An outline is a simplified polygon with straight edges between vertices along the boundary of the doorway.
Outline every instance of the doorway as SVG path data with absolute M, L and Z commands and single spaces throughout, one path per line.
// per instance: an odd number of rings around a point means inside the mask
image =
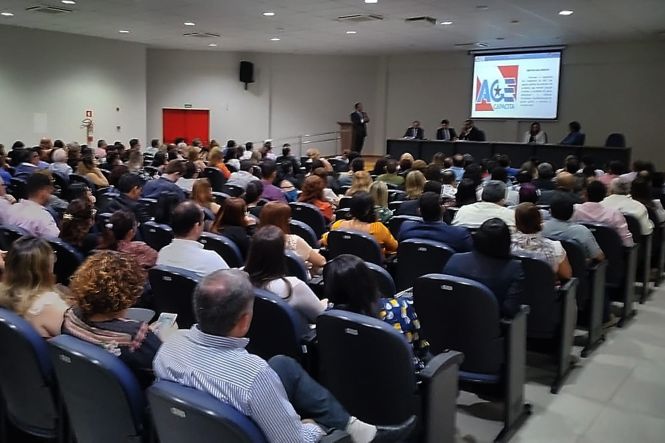
M 191 144 L 192 140 L 198 138 L 206 147 L 209 143 L 209 110 L 163 108 L 163 139 L 164 143 L 174 143 L 177 138 L 184 138 L 187 144 Z

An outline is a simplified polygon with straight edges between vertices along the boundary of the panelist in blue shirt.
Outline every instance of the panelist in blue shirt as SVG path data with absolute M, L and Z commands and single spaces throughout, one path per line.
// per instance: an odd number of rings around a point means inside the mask
M 157 199 L 162 192 L 170 192 L 176 194 L 180 202 L 186 199 L 183 189 L 176 185 L 176 181 L 184 175 L 186 171 L 184 160 L 171 160 L 167 165 L 163 174 L 157 179 L 148 181 L 144 186 L 142 192 L 142 197 Z
M 581 133 L 581 126 L 579 122 L 575 121 L 569 123 L 569 127 L 570 133 L 559 143 L 562 145 L 566 145 L 583 146 L 585 141 L 585 134 Z

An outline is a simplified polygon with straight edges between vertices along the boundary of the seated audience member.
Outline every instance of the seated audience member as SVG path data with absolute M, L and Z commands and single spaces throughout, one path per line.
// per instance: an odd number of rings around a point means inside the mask
M 600 203 L 603 207 L 619 210 L 623 214 L 635 217 L 639 222 L 642 235 L 650 235 L 653 231 L 654 224 L 649 218 L 647 208 L 641 203 L 635 200 L 630 196 L 631 188 L 631 182 L 618 178 L 612 181 L 610 188 L 610 195 L 603 199 Z
M 625 167 L 622 162 L 616 161 L 611 161 L 609 165 L 608 171 L 602 175 L 598 177 L 598 181 L 602 182 L 606 187 L 606 188 L 610 188 L 611 183 L 615 178 L 619 178 L 621 175 L 625 173 Z
M 450 170 L 446 170 L 441 173 L 442 186 L 441 195 L 442 200 L 455 200 L 456 198 L 457 188 L 455 176 L 454 172 Z
M 220 209 L 220 205 L 215 202 L 212 192 L 212 186 L 207 178 L 199 178 L 201 179 L 196 179 L 193 185 L 191 195 L 191 200 L 195 202 L 203 211 L 207 220 L 213 220 Z
M 436 140 L 449 141 L 453 141 L 457 139 L 457 135 L 454 128 L 449 127 L 449 120 L 445 119 L 441 121 L 441 126 L 437 130 Z
M 349 188 L 344 196 L 351 197 L 359 192 L 369 192 L 369 188 L 373 182 L 370 174 L 366 171 L 362 170 L 356 172 L 353 174 L 351 187 Z
M 314 148 L 310 148 L 306 151 L 306 155 L 308 158 L 307 162 L 312 163 L 316 161 L 321 161 L 322 165 L 328 173 L 334 170 L 329 161 L 322 157 L 319 150 Z
M 378 176 L 385 173 L 387 163 L 390 158 L 389 156 L 385 156 L 380 158 L 376 160 L 374 167 L 371 172 L 372 177 L 373 176 Z M 360 170 L 364 170 L 364 166 L 363 169 L 358 169 Z
M 418 159 L 413 162 L 411 169 L 409 172 L 415 171 L 419 171 L 420 172 L 424 175 L 428 165 L 427 164 L 424 160 Z M 408 172 L 407 175 L 408 177 Z
M 550 208 L 552 218 L 544 223 L 542 233 L 545 237 L 558 240 L 564 240 L 575 241 L 583 247 L 587 260 L 593 260 L 602 261 L 605 257 L 603 253 L 590 230 L 586 227 L 571 220 L 574 212 L 574 206 L 572 201 L 564 196 L 558 196 L 553 199 Z
M 473 204 L 477 202 L 477 197 L 476 184 L 472 179 L 468 178 L 463 178 L 457 186 L 457 190 L 455 196 L 456 203 L 456 207 L 460 208 L 463 206 Z
M 371 272 L 365 263 L 355 255 L 344 254 L 337 257 L 327 264 L 324 271 L 325 295 L 335 309 L 340 309 L 380 319 L 384 321 L 402 333 L 408 342 L 413 346 L 414 356 L 414 366 L 417 371 L 424 369 L 429 354 L 429 343 L 420 334 L 420 323 L 413 306 L 413 301 L 410 297 L 390 298 L 380 298 L 377 284 Z
M 651 183 L 650 180 L 643 176 L 639 176 L 631 183 L 631 199 L 644 205 L 647 210 L 649 218 L 655 226 L 665 221 L 665 212 L 659 198 L 655 200 L 652 195 Z
M 70 287 L 74 306 L 66 312 L 63 325 L 63 332 L 101 347 L 120 358 L 135 375 L 142 388 L 146 388 L 155 380 L 151 365 L 162 341 L 152 331 L 147 323 L 136 321 L 126 318 L 126 310 L 136 304 L 144 289 L 145 273 L 131 256 L 113 251 L 100 251 L 87 259 L 77 270 L 71 278 Z
M 119 210 L 113 213 L 105 226 L 101 245 L 99 249 L 107 249 L 127 254 L 133 257 L 143 269 L 148 269 L 156 265 L 158 252 L 142 241 L 133 241 L 138 231 L 138 225 L 134 213 L 130 211 Z
M 155 153 L 152 161 L 150 166 L 157 168 L 158 172 L 161 174 L 164 170 L 165 167 L 167 163 L 167 153 L 164 151 L 160 151 L 156 153 Z
M 64 241 L 73 247 L 84 256 L 88 255 L 93 250 L 97 248 L 99 236 L 90 232 L 94 224 L 94 217 L 96 212 L 89 200 L 79 199 L 74 199 L 69 204 L 62 218 L 60 233 L 59 237 Z
M 555 179 L 555 189 L 551 190 L 542 190 L 537 204 L 546 205 L 550 205 L 553 199 L 558 196 L 569 198 L 573 204 L 582 203 L 581 199 L 575 191 L 577 179 L 574 175 L 566 171 L 558 173 Z
M 401 176 L 397 174 L 397 161 L 393 159 L 388 159 L 386 166 L 385 173 L 378 176 L 376 180 L 388 183 L 399 187 L 404 185 L 405 179 Z
M 0 180 L 8 184 L 11 180 L 12 176 L 9 170 L 9 166 L 7 163 L 7 155 L 5 150 L 4 145 L 0 144 Z
M 556 186 L 553 179 L 554 179 L 555 175 L 554 169 L 550 163 L 540 163 L 537 168 L 538 177 L 531 182 L 536 186 L 537 189 L 544 190 L 554 190 Z
M 24 236 L 14 241 L 6 255 L 4 269 L 0 286 L 0 306 L 15 312 L 28 321 L 43 338 L 50 338 L 60 334 L 64 313 L 69 307 L 56 286 L 54 271 L 55 256 L 50 246 L 44 239 L 28 236 Z
M 411 171 L 413 164 L 414 160 L 410 156 L 405 158 L 403 153 L 403 155 L 399 163 L 399 175 L 403 176 L 404 177 Z M 406 154 L 410 155 L 412 154 L 406 153 L 404 154 Z
M 106 206 L 102 208 L 102 212 L 111 213 L 121 210 L 131 211 L 135 216 L 139 223 L 143 223 L 150 220 L 151 216 L 147 211 L 139 202 L 141 196 L 143 185 L 143 180 L 135 174 L 125 173 L 120 178 L 116 187 L 121 194 L 117 197 L 110 200 Z
M 176 181 L 176 185 L 180 187 L 184 191 L 191 193 L 195 182 L 197 181 L 197 167 L 194 162 L 188 161 L 185 164 L 185 170 L 182 176 Z
M 521 263 L 511 257 L 511 236 L 509 227 L 504 221 L 498 218 L 491 218 L 483 223 L 473 237 L 473 248 L 472 252 L 456 254 L 450 258 L 443 270 L 444 274 L 462 277 L 477 281 L 488 287 L 496 298 L 502 315 L 511 319 L 518 311 L 520 305 L 523 300 L 523 289 L 524 273 Z
M 351 186 L 354 174 L 359 171 L 364 171 L 365 165 L 364 159 L 360 157 L 356 157 L 351 161 L 350 166 L 350 171 L 339 174 L 338 180 L 339 186 Z
M 118 152 L 113 148 L 109 148 L 104 162 L 100 164 L 100 170 L 105 170 L 112 171 L 117 166 L 124 166 L 121 160 Z M 112 185 L 111 181 L 109 180 L 110 184 Z
M 249 225 L 246 214 L 246 204 L 244 200 L 240 198 L 226 198 L 217 214 L 211 227 L 211 231 L 227 237 L 234 242 L 240 251 L 243 258 L 247 258 L 250 242 L 249 229 Z
M 405 191 L 407 195 L 407 199 L 412 200 L 416 200 L 419 198 L 423 191 L 426 181 L 425 177 L 423 173 L 419 171 L 412 171 L 407 174 L 405 181 Z
M 265 204 L 265 200 L 262 200 L 263 185 L 261 181 L 257 180 L 258 181 L 253 181 L 248 184 L 243 198 L 245 200 L 248 209 L 254 208 L 258 206 L 261 201 Z
M 420 126 L 420 121 L 413 121 L 412 125 L 405 131 L 404 138 L 421 140 L 425 138 L 424 135 L 424 130 Z
M 291 147 L 288 143 L 283 145 L 282 150 L 282 155 L 276 158 L 275 163 L 280 164 L 287 162 L 291 164 L 293 171 L 298 171 L 300 167 L 299 161 L 296 157 L 291 154 Z
M 320 300 L 306 283 L 295 277 L 287 276 L 287 270 L 285 254 L 285 234 L 276 226 L 268 225 L 257 230 L 252 239 L 247 261 L 244 269 L 248 274 L 253 285 L 259 288 L 267 290 L 281 297 L 298 312 L 306 323 L 314 323 L 317 317 L 326 309 L 328 299 Z
M 208 166 L 216 168 L 221 172 L 225 179 L 230 178 L 231 172 L 223 162 L 224 156 L 222 150 L 218 147 L 214 147 L 216 148 L 212 148 L 208 154 Z
M 55 173 L 62 177 L 67 181 L 69 181 L 69 175 L 73 173 L 72 169 L 67 163 L 67 152 L 63 149 L 56 149 L 52 155 L 53 163 L 49 165 L 48 169 L 53 173 Z
M 506 184 L 505 206 L 514 206 L 519 204 L 519 194 L 517 190 L 512 189 L 512 183 L 508 177 L 508 174 L 506 168 L 500 166 L 496 166 L 492 171 L 491 175 L 490 180 L 500 181 Z M 479 198 L 482 194 L 482 188 L 479 192 Z
M 45 207 L 49 201 L 54 188 L 52 183 L 52 179 L 46 174 L 32 174 L 27 178 L 26 191 L 28 198 L 8 207 L 4 223 L 22 228 L 30 234 L 37 237 L 58 237 L 60 232 L 53 216 Z
M 448 225 L 442 221 L 442 210 L 438 194 L 430 192 L 426 192 L 419 198 L 420 212 L 423 222 L 412 221 L 408 220 L 402 224 L 399 232 L 398 239 L 400 242 L 408 239 L 422 239 L 435 241 L 443 243 L 450 247 L 457 252 L 467 252 L 471 250 L 472 243 L 470 234 L 465 228 Z
M 540 212 L 537 207 L 532 203 L 520 203 L 515 210 L 515 218 L 517 230 L 512 237 L 512 244 L 511 249 L 513 254 L 525 255 L 546 262 L 552 269 L 559 279 L 564 280 L 569 280 L 572 276 L 572 270 L 569 262 L 567 258 L 565 250 L 559 241 L 546 238 L 542 235 L 542 217 Z
M 17 166 L 15 167 L 14 176 L 16 178 L 26 179 L 35 172 L 39 170 L 38 164 L 40 163 L 39 153 L 33 150 L 21 149 L 14 156 L 17 160 Z
M 338 190 L 339 186 L 335 178 L 325 171 L 324 167 L 318 167 L 312 170 L 311 175 L 320 177 L 324 184 L 323 195 L 324 200 L 332 206 L 332 209 L 336 208 L 339 204 L 340 199 L 332 189 L 333 187 Z M 291 186 L 293 194 L 296 198 L 293 201 L 297 200 L 297 190 L 294 189 L 292 184 L 287 181 L 287 184 Z M 289 192 L 283 187 L 284 183 L 282 183 L 281 189 L 286 193 Z M 287 194 L 287 201 L 289 198 Z M 303 189 L 304 187 L 304 181 L 303 183 Z
M 575 121 L 569 123 L 569 134 L 559 143 L 562 145 L 570 145 L 583 146 L 585 137 L 583 133 L 581 133 L 581 126 L 579 122 Z
M 529 131 L 524 134 L 523 141 L 524 143 L 543 144 L 548 143 L 547 133 L 542 130 L 539 122 L 533 122 L 530 127 Z
M 455 174 L 456 180 L 458 182 L 462 180 L 465 171 L 464 164 L 464 155 L 457 153 L 452 158 L 453 165 L 449 169 Z
M 167 192 L 175 194 L 181 202 L 186 199 L 184 191 L 175 183 L 186 173 L 185 161 L 181 160 L 171 160 L 168 163 L 162 175 L 158 179 L 150 180 L 143 186 L 142 193 L 142 197 L 149 198 L 158 199 L 163 192 Z
M 483 142 L 486 140 L 485 133 L 477 128 L 473 120 L 468 119 L 464 122 L 462 130 L 459 136 L 459 140 Z
M 381 442 L 385 443 L 404 441 L 412 431 L 415 425 L 413 417 L 397 427 L 375 427 L 349 415 L 331 394 L 310 377 L 296 361 L 284 356 L 272 357 L 269 362 L 245 351 L 248 341 L 245 337 L 252 322 L 254 296 L 252 286 L 245 273 L 235 270 L 216 272 L 206 277 L 198 286 L 194 294 L 194 311 L 198 322 L 189 330 L 176 335 L 161 347 L 154 361 L 155 374 L 159 379 L 171 381 L 206 392 L 251 418 L 259 427 L 269 442 L 284 442 L 288 441 L 317 442 L 325 435 L 324 429 L 340 429 L 346 431 L 355 443 Z
M 229 179 L 226 184 L 241 187 L 242 189 L 246 189 L 248 184 L 253 181 L 259 181 L 260 179 L 256 177 L 250 172 L 252 168 L 252 163 L 248 160 L 242 160 L 240 163 L 240 170 L 231 174 Z
M 261 196 L 264 200 L 271 201 L 277 201 L 286 202 L 286 198 L 281 189 L 273 184 L 277 175 L 277 168 L 274 162 L 267 160 L 261 164 L 261 170 L 263 189 Z
M 332 206 L 324 197 L 323 192 L 325 185 L 324 181 L 319 176 L 311 175 L 305 179 L 302 188 L 302 192 L 298 199 L 299 202 L 312 204 L 317 207 L 328 223 L 333 219 L 333 210 Z
M 489 180 L 482 191 L 482 201 L 460 207 L 456 214 L 452 224 L 459 225 L 471 228 L 477 228 L 487 220 L 493 218 L 499 218 L 505 222 L 511 230 L 515 230 L 515 223 L 514 212 L 508 208 L 504 207 L 506 191 L 506 187 L 505 183 L 499 181 Z
M 396 211 L 396 215 L 401 215 L 420 216 L 420 197 L 414 199 L 410 199 L 403 202 Z M 441 182 L 435 181 L 426 181 L 420 195 L 425 192 L 431 192 L 439 195 L 441 194 L 442 186 Z
M 2 178 L 0 178 L 0 225 L 8 223 L 6 221 L 11 205 L 15 203 L 14 197 L 6 192 L 6 186 L 4 183 Z
M 435 181 L 442 182 L 442 173 L 441 166 L 437 164 L 432 163 L 427 166 L 423 172 L 424 175 L 427 181 Z
M 187 201 L 179 204 L 172 213 L 171 225 L 175 237 L 173 241 L 159 251 L 156 265 L 162 265 L 171 266 L 191 271 L 199 275 L 204 276 L 216 270 L 229 268 L 227 264 L 216 252 L 204 249 L 202 244 L 197 241 L 203 232 L 204 220 L 203 212 L 194 202 Z
M 599 180 L 594 180 L 586 187 L 586 202 L 581 204 L 576 204 L 574 208 L 574 213 L 571 220 L 577 222 L 582 222 L 601 223 L 609 226 L 615 229 L 621 238 L 624 246 L 632 246 L 634 243 L 625 218 L 619 210 L 603 206 L 601 203 L 606 196 L 607 190 L 604 184 Z
M 369 192 L 374 202 L 377 220 L 385 224 L 393 217 L 393 211 L 388 208 L 388 189 L 386 184 L 381 181 L 374 181 L 370 187 Z
M 397 242 L 384 224 L 376 220 L 376 215 L 374 209 L 374 203 L 370 194 L 365 192 L 360 192 L 353 196 L 350 203 L 350 208 L 351 220 L 339 220 L 332 224 L 331 230 L 342 229 L 348 229 L 363 232 L 372 235 L 382 249 L 384 253 L 394 253 L 397 249 Z M 327 246 L 327 232 L 322 239 L 322 244 Z
M 130 149 L 130 152 L 128 160 L 126 163 L 126 165 L 131 173 L 138 174 L 142 172 L 143 168 L 143 156 L 140 150 Z
M 93 184 L 98 187 L 109 187 L 109 182 L 95 163 L 94 157 L 90 152 L 82 156 L 75 173 L 88 179 Z

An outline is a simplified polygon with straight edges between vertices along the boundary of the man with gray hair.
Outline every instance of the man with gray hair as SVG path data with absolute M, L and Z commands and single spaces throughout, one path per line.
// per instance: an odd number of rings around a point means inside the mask
M 249 341 L 245 336 L 249 331 L 253 315 L 254 292 L 248 277 L 243 271 L 232 269 L 211 273 L 200 282 L 194 293 L 194 311 L 198 324 L 174 336 L 162 345 L 153 363 L 155 374 L 160 379 L 171 381 L 206 392 L 253 419 L 270 442 L 317 442 L 331 429 L 345 430 L 356 443 L 404 441 L 415 427 L 415 416 L 396 427 L 378 427 L 365 423 L 350 415 L 330 392 L 313 380 L 294 359 L 283 356 L 272 357 L 268 363 L 258 356 L 248 353 L 245 348 Z
M 610 189 L 610 195 L 605 198 L 600 204 L 604 207 L 619 210 L 622 214 L 632 216 L 638 220 L 640 225 L 642 235 L 650 235 L 653 231 L 653 223 L 649 218 L 647 209 L 643 204 L 635 200 L 629 195 L 631 190 L 631 182 L 622 178 L 616 178 L 611 182 Z
M 67 152 L 63 149 L 59 148 L 54 151 L 52 155 L 53 163 L 48 166 L 50 171 L 59 175 L 68 182 L 69 180 L 69 175 L 73 173 L 73 170 L 70 165 L 67 164 L 68 157 Z
M 483 189 L 481 197 L 482 201 L 463 206 L 458 210 L 452 224 L 475 229 L 479 228 L 482 223 L 492 218 L 499 218 L 505 222 L 513 232 L 515 229 L 515 220 L 514 211 L 505 207 L 506 184 L 497 180 L 489 180 Z
M 533 182 L 537 189 L 544 190 L 554 190 L 556 186 L 553 180 L 555 174 L 553 166 L 549 163 L 544 162 L 537 165 L 538 178 L 534 179 Z

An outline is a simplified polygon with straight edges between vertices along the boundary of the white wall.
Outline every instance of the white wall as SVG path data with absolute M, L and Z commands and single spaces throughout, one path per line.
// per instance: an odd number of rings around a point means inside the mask
M 85 142 L 85 130 L 80 127 L 86 110 L 92 110 L 95 124 L 94 137 L 110 140 L 127 140 L 133 137 L 144 139 L 146 134 L 145 46 L 110 40 L 5 26 L 0 26 L 0 142 L 10 146 L 16 140 L 22 140 L 28 145 L 36 145 L 42 136 Z

